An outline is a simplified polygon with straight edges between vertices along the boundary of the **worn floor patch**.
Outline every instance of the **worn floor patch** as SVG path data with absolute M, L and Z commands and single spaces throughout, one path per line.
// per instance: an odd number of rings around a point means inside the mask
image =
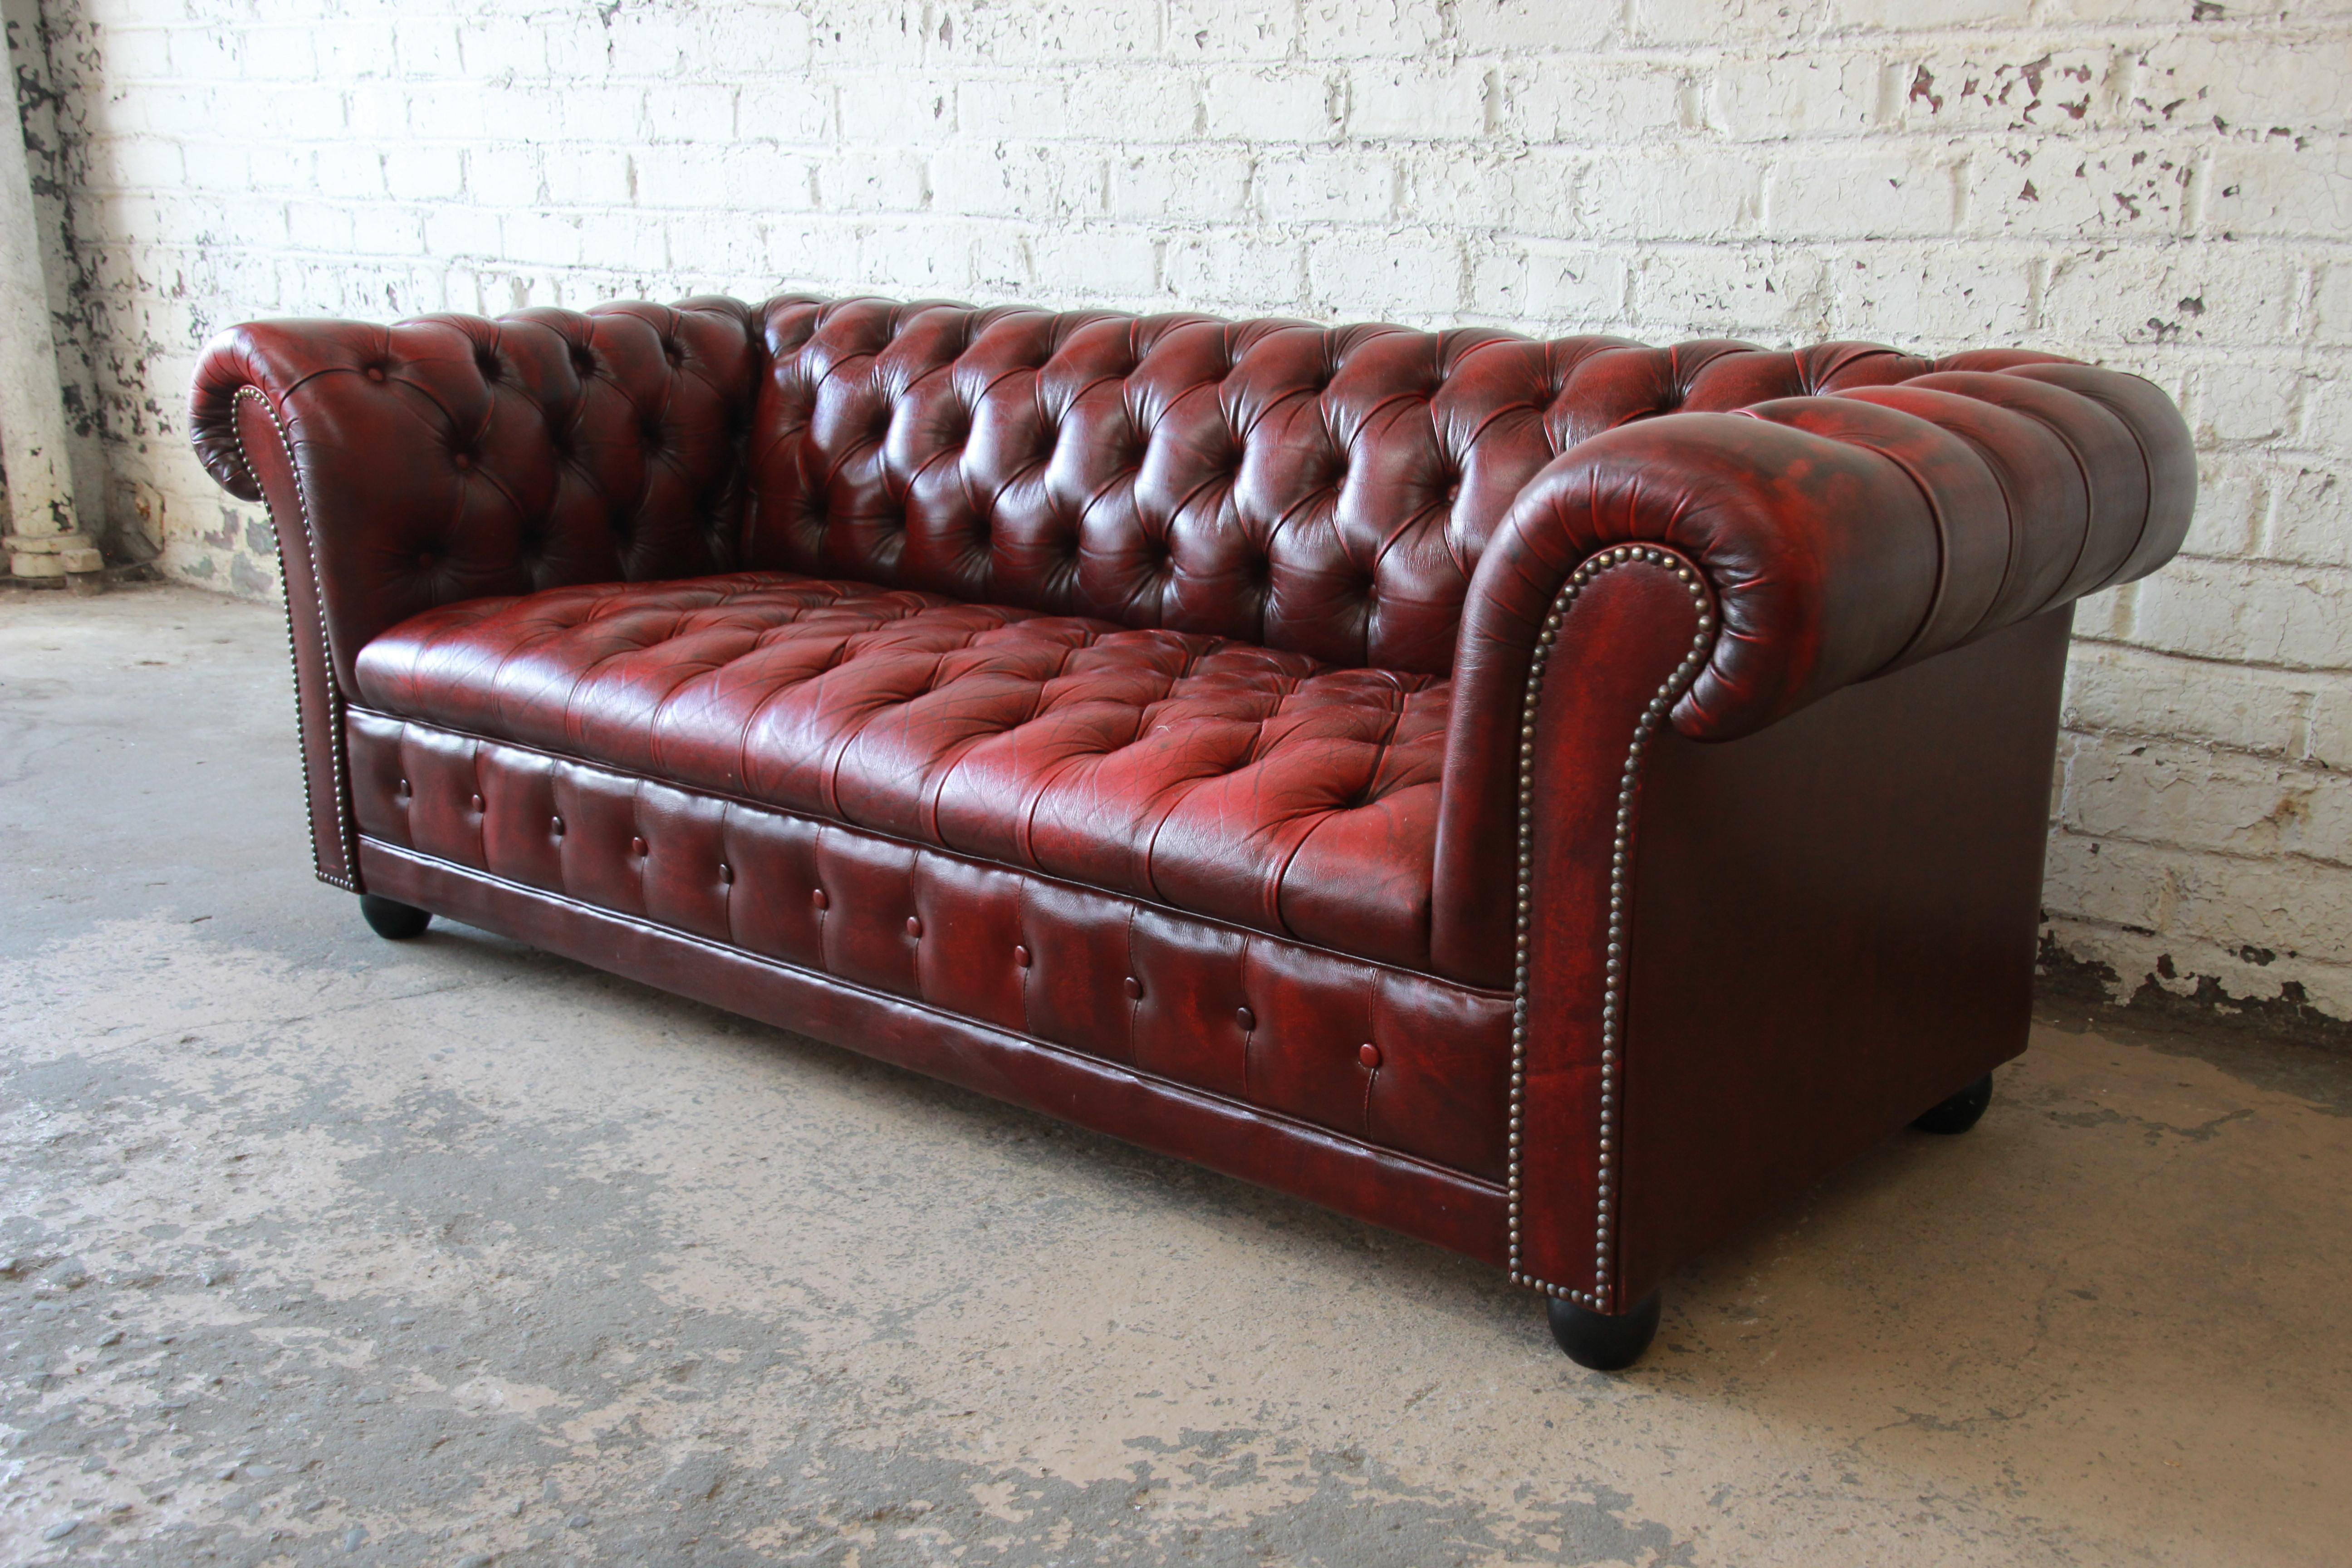
M 1484 1268 L 1203 1173 L 447 924 L 403 946 L 369 937 L 347 897 L 307 882 L 278 626 L 270 613 L 174 592 L 0 611 L 0 822 L 13 850 L 0 872 L 0 1561 L 11 1563 L 1310 1564 L 2338 1563 L 2352 1531 L 2351 1096 L 2150 1047 L 2044 1028 L 1969 1137 L 1900 1136 L 1800 1205 L 1674 1280 L 1658 1348 L 1626 1377 L 1583 1373 L 1550 1348 L 1537 1304 Z

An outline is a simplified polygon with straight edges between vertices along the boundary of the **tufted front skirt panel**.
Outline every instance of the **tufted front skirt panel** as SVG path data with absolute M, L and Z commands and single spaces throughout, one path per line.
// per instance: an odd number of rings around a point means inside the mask
M 354 709 L 347 717 L 353 809 L 362 839 L 890 996 L 1490 1183 L 1505 1173 L 1511 999 L 1027 871 L 394 716 Z

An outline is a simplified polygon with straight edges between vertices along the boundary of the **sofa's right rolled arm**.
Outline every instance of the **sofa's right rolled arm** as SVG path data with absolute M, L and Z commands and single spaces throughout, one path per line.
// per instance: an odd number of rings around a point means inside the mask
M 1472 587 L 1457 649 L 1458 712 L 1478 708 L 1486 686 L 1515 701 L 1528 654 L 1559 585 L 1586 557 L 1621 543 L 1667 546 L 1700 566 L 1718 606 L 1720 629 L 1706 664 L 1672 710 L 1675 728 L 1694 739 L 1726 740 L 1754 731 L 1844 685 L 1885 673 L 2157 568 L 2177 550 L 2189 521 L 2197 481 L 2188 427 L 2168 396 L 2137 376 L 2062 362 L 1990 371 L 1953 371 L 1824 396 L 1783 398 L 1727 414 L 1679 414 L 1618 427 L 1566 450 L 1525 490 L 1484 555 Z
M 2068 362 L 1932 373 L 1889 385 L 1762 402 L 1735 412 L 1676 413 L 1609 429 L 1562 452 L 1524 490 L 1478 562 L 1460 628 L 1436 855 L 1439 910 L 1461 910 L 1433 934 L 1444 961 L 1466 973 L 1496 948 L 1501 931 L 1473 893 L 1483 868 L 1508 863 L 1514 852 L 1521 704 L 1533 655 L 1563 585 L 1584 562 L 1621 545 L 1662 547 L 1698 568 L 1713 611 L 1701 664 L 1673 701 L 1669 721 L 1690 739 L 1722 742 L 1751 733 L 1839 689 L 1964 644 L 2161 565 L 2178 549 L 2190 519 L 2197 482 L 2189 430 L 2170 399 L 2145 379 Z M 1682 657 L 1622 647 L 1612 658 Z

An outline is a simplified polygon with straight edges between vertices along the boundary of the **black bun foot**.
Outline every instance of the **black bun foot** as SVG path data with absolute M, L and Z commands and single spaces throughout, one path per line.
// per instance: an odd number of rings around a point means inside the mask
M 1654 1289 L 1626 1313 L 1613 1316 L 1594 1311 L 1559 1297 L 1549 1299 L 1549 1320 L 1553 1337 L 1561 1350 L 1579 1365 L 1596 1371 L 1612 1372 L 1627 1368 L 1638 1361 L 1651 1344 L 1660 1322 L 1662 1293 Z
M 1992 1092 L 1992 1078 L 1988 1074 L 1916 1118 L 1911 1125 L 1923 1131 L 1950 1135 L 1964 1133 L 1975 1126 L 1988 1107 Z
M 388 940 L 400 941 L 414 939 L 425 931 L 432 919 L 429 911 L 372 894 L 361 894 L 360 899 L 361 910 L 365 921 L 377 935 Z

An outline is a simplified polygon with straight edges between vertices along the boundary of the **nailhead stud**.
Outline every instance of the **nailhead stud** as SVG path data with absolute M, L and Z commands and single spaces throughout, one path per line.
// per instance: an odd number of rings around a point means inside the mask
M 1576 569 L 1551 607 L 1530 663 L 1525 696 L 1520 766 L 1519 850 L 1507 1169 L 1507 1266 L 1511 1281 L 1601 1310 L 1606 1302 L 1613 1228 L 1612 1173 L 1616 1117 L 1617 1015 L 1622 972 L 1624 885 L 1633 801 L 1643 757 L 1653 734 L 1708 648 L 1713 620 L 1703 587 L 1688 563 L 1671 552 L 1653 546 L 1619 546 L 1592 556 Z M 1528 971 L 1531 914 L 1528 877 L 1532 864 L 1532 736 L 1555 628 L 1584 584 L 1603 570 L 1631 561 L 1669 566 L 1692 595 L 1698 629 L 1688 653 L 1642 710 L 1629 740 L 1618 797 L 1611 865 L 1602 1014 L 1602 1052 L 1596 1163 L 1594 1289 L 1587 1293 L 1538 1279 L 1521 1269 L 1520 1168 L 1529 982 Z

